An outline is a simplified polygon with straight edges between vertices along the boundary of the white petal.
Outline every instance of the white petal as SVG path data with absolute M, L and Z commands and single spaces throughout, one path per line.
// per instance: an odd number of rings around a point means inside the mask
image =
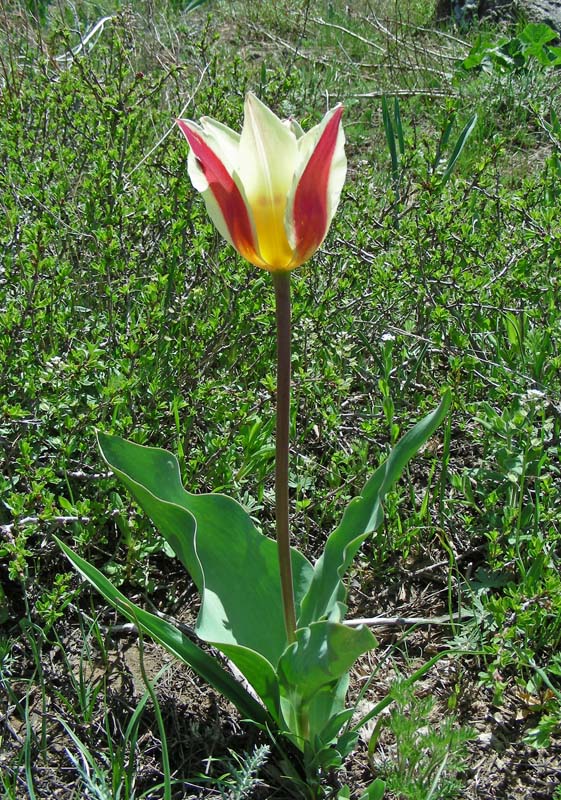
M 245 105 L 244 123 L 239 143 L 237 176 L 244 190 L 244 194 L 251 209 L 257 233 L 260 251 L 264 259 L 273 266 L 281 267 L 290 261 L 291 255 L 284 225 L 284 219 L 287 196 L 291 188 L 298 157 L 298 147 L 295 135 L 281 120 L 252 94 L 248 94 Z
M 201 117 L 201 124 L 205 140 L 210 147 L 220 158 L 220 159 L 231 175 L 236 168 L 238 160 L 238 154 L 240 135 L 228 127 L 213 119 L 208 117 Z

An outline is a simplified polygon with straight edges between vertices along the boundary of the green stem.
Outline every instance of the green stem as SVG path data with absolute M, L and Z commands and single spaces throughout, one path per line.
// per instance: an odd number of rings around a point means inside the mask
M 288 487 L 289 465 L 290 384 L 291 380 L 291 323 L 290 272 L 272 272 L 275 295 L 277 334 L 277 401 L 276 424 L 276 462 L 275 485 L 276 513 L 276 529 L 283 607 L 287 639 L 290 644 L 295 641 L 296 620 L 290 547 L 289 516 L 289 491 Z

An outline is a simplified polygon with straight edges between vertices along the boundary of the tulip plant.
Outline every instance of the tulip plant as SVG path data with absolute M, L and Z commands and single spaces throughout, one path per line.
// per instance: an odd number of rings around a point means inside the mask
M 72 564 L 116 609 L 187 664 L 236 705 L 244 717 L 287 737 L 302 753 L 308 780 L 339 764 L 352 748 L 362 721 L 352 723 L 353 709 L 345 705 L 350 670 L 356 660 L 377 644 L 368 627 L 345 622 L 346 594 L 343 578 L 359 548 L 383 521 L 383 498 L 402 474 L 406 465 L 442 421 L 451 401 L 447 392 L 436 409 L 406 433 L 345 511 L 338 527 L 327 537 L 324 551 L 314 564 L 290 544 L 288 471 L 289 465 L 290 360 L 290 271 L 307 261 L 323 242 L 337 207 L 346 172 L 341 105 L 328 112 L 320 124 L 305 133 L 295 121 L 282 121 L 252 94 L 247 95 L 241 135 L 211 118 L 176 121 L 189 143 L 188 170 L 194 187 L 202 193 L 209 214 L 220 233 L 249 262 L 271 273 L 276 303 L 277 343 L 276 469 L 276 542 L 256 528 L 249 516 L 236 501 L 221 494 L 194 495 L 183 489 L 177 458 L 164 450 L 143 446 L 99 432 L 98 439 L 103 459 L 141 505 L 194 582 L 202 599 L 195 629 L 198 639 L 221 653 L 225 660 L 210 653 L 180 627 L 129 602 L 103 574 L 59 541 Z M 382 797 L 379 782 L 364 797 Z

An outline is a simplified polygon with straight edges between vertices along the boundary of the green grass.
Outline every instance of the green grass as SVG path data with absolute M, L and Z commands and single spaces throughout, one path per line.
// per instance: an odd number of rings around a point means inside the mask
M 51 538 L 54 531 L 128 590 L 179 616 L 192 601 L 184 576 L 162 551 L 161 540 L 104 470 L 95 448 L 95 428 L 175 450 L 190 491 L 224 490 L 240 500 L 267 532 L 273 528 L 274 319 L 269 276 L 248 267 L 218 238 L 186 176 L 186 144 L 172 127 L 173 117 L 210 115 L 238 128 L 246 89 L 253 89 L 282 116 L 294 115 L 307 127 L 321 118 L 327 102 L 344 101 L 350 171 L 339 211 L 322 251 L 294 275 L 294 395 L 291 473 L 294 541 L 313 558 L 345 506 L 403 429 L 434 404 L 444 383 L 453 386 L 455 399 L 449 426 L 425 451 L 387 503 L 384 528 L 364 550 L 353 595 L 377 595 L 390 582 L 413 587 L 416 573 L 430 564 L 441 613 L 463 607 L 466 621 L 453 629 L 458 643 L 481 654 L 471 668 L 499 703 L 514 689 L 528 694 L 539 711 L 519 734 L 546 745 L 559 727 L 560 483 L 559 469 L 561 333 L 560 288 L 561 131 L 554 109 L 559 106 L 559 73 L 532 60 L 516 69 L 461 69 L 478 31 L 434 30 L 425 4 L 411 2 L 396 21 L 394 5 L 327 2 L 259 4 L 210 2 L 191 12 L 185 3 L 143 4 L 119 12 L 109 3 L 16 3 L 0 12 L 2 262 L 0 273 L 0 681 L 3 689 L 2 784 L 6 797 L 47 797 L 60 779 L 111 781 L 122 767 L 133 796 L 163 797 L 162 742 L 131 768 L 130 754 L 156 725 L 157 704 L 85 668 L 89 662 L 127 674 L 116 648 L 104 638 L 116 620 L 70 575 Z M 225 733 L 216 733 L 217 763 L 210 761 L 212 744 L 172 717 L 173 699 L 162 712 L 173 730 L 169 750 L 174 781 L 218 780 L 217 788 L 236 785 Z M 479 118 L 446 182 L 441 179 L 463 129 L 475 112 Z M 105 14 L 113 17 L 73 60 L 63 57 Z M 384 94 L 397 138 L 393 160 L 381 107 Z M 174 782 L 174 798 L 189 790 Z M 381 612 L 373 601 L 364 614 Z

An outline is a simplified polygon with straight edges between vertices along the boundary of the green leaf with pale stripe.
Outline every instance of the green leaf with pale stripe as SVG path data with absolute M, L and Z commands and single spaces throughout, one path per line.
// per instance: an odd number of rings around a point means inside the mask
M 363 541 L 376 530 L 383 520 L 383 501 L 386 494 L 395 484 L 411 459 L 434 433 L 447 414 L 451 401 L 450 391 L 445 392 L 438 407 L 406 433 L 398 442 L 386 460 L 375 472 L 365 486 L 360 496 L 352 500 L 345 510 L 341 523 L 328 538 L 324 552 L 315 564 L 313 577 L 308 591 L 302 602 L 298 625 L 303 627 L 322 618 L 338 612 L 338 604 L 344 601 L 346 593 L 342 578 Z
M 229 645 L 229 656 L 236 664 L 235 645 L 257 652 L 274 667 L 287 644 L 282 607 L 277 548 L 276 543 L 258 531 L 248 515 L 237 501 L 220 494 L 193 495 L 183 488 L 177 458 L 162 449 L 141 446 L 117 437 L 99 434 L 99 443 L 104 459 L 133 495 L 190 573 L 201 594 L 202 603 L 197 625 L 197 633 L 203 639 L 222 649 L 222 645 Z M 292 549 L 296 601 L 298 605 L 311 580 L 312 566 L 299 552 Z
M 78 572 L 112 605 L 126 618 L 142 627 L 142 630 L 163 646 L 172 654 L 188 665 L 207 682 L 231 701 L 244 717 L 259 722 L 266 722 L 268 718 L 267 712 L 233 676 L 220 666 L 219 662 L 193 642 L 180 630 L 170 623 L 130 602 L 101 572 L 75 553 L 55 536 L 56 542 Z

